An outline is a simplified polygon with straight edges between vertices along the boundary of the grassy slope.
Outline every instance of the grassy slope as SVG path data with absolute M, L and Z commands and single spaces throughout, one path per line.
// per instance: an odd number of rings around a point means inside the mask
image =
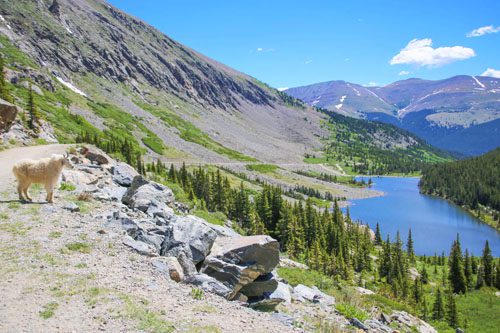
M 324 110 L 320 110 L 330 117 L 329 122 L 325 122 L 324 127 L 329 130 L 330 136 L 324 139 L 325 149 L 322 156 L 306 156 L 305 163 L 324 163 L 334 166 L 338 164 L 350 174 L 371 173 L 398 175 L 414 175 L 418 174 L 423 165 L 430 163 L 438 163 L 452 160 L 451 156 L 430 146 L 417 137 L 392 125 L 361 120 L 347 117 Z M 409 140 L 414 141 L 414 144 L 406 148 L 402 146 L 390 146 L 401 141 Z M 355 163 L 359 166 L 354 167 Z

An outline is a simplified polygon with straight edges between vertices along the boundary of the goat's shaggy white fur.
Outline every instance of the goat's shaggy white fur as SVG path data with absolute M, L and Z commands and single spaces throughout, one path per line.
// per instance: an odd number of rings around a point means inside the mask
M 53 154 L 50 158 L 45 158 L 37 160 L 23 160 L 15 164 L 13 168 L 13 172 L 18 182 L 17 190 L 21 201 L 32 201 L 32 199 L 27 192 L 32 183 L 43 184 L 47 192 L 46 200 L 51 204 L 53 201 L 53 194 L 54 188 L 57 184 L 63 168 L 65 166 L 71 167 L 71 164 L 66 156 Z

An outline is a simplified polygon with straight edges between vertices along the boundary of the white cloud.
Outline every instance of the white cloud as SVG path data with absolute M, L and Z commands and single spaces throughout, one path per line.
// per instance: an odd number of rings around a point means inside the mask
M 363 86 L 368 87 L 375 87 L 380 85 L 376 82 L 370 81 L 372 82 L 369 82 L 363 85 Z
M 492 68 L 488 68 L 487 70 L 483 72 L 480 76 L 485 76 L 497 78 L 500 78 L 500 70 L 496 70 Z
M 312 60 L 306 60 L 305 63 L 306 65 L 311 63 L 314 61 Z
M 414 39 L 409 42 L 408 45 L 390 60 L 390 65 L 403 64 L 414 64 L 420 66 L 439 66 L 451 63 L 460 60 L 464 60 L 475 56 L 476 55 L 473 49 L 461 46 L 444 47 L 432 48 L 432 39 L 428 38 L 423 39 Z
M 273 48 L 268 48 L 258 47 L 257 49 L 256 47 L 256 52 L 273 52 L 276 50 Z
M 475 29 L 465 35 L 468 37 L 479 37 L 484 35 L 487 34 L 497 33 L 500 32 L 500 26 L 496 27 L 492 26 L 494 25 L 488 25 L 490 26 L 485 26 Z
M 286 87 L 281 87 L 276 89 L 279 91 L 284 91 L 290 88 Z
M 399 72 L 398 75 L 401 76 L 405 76 L 410 74 L 410 72 L 408 71 L 403 70 Z

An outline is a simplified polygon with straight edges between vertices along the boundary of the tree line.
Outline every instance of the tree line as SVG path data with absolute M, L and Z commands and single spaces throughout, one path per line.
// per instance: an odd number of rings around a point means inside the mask
M 419 186 L 422 193 L 440 196 L 449 200 L 461 206 L 465 206 L 472 210 L 480 210 L 480 205 L 493 210 L 493 219 L 500 225 L 500 147 L 494 150 L 481 156 L 459 161 L 426 166 L 423 170 Z

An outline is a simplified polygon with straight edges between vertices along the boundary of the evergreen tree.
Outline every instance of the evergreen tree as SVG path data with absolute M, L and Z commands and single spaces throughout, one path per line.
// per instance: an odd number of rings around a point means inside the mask
M 381 235 L 379 223 L 377 222 L 376 226 L 375 239 L 375 245 L 382 245 L 383 241 Z
M 13 101 L 12 97 L 8 89 L 7 83 L 5 79 L 5 70 L 4 59 L 2 55 L 0 55 L 0 98 L 4 99 L 5 101 L 10 102 L 12 103 Z
M 494 284 L 493 258 L 490 249 L 488 240 L 486 240 L 485 245 L 483 251 L 482 261 L 482 265 L 484 273 L 484 282 L 486 286 L 493 286 Z
M 436 320 L 440 320 L 444 318 L 444 305 L 441 290 L 442 289 L 438 288 L 436 295 L 435 301 L 433 306 L 433 310 L 432 319 Z
M 427 284 L 429 281 L 429 276 L 425 265 L 424 264 L 421 274 L 421 280 L 423 284 Z
M 469 255 L 468 249 L 466 249 L 464 263 L 464 273 L 468 290 L 472 290 L 473 286 L 473 280 L 472 263 L 471 258 Z
M 479 289 L 483 287 L 485 283 L 484 278 L 484 268 L 483 266 L 479 266 L 478 269 L 477 276 L 476 289 Z
M 449 274 L 448 278 L 452 292 L 457 293 L 466 293 L 466 278 L 464 272 L 464 267 L 460 243 L 458 235 L 457 234 L 457 239 L 453 243 L 450 253 L 449 260 Z
M 496 272 L 495 287 L 498 289 L 500 289 L 500 264 L 497 264 L 496 267 Z
M 455 297 L 452 292 L 448 292 L 447 310 L 447 314 L 446 312 L 447 317 L 448 325 L 454 328 L 458 328 L 459 324 L 459 320 L 457 308 L 456 301 Z
M 29 87 L 28 104 L 27 108 L 28 108 L 29 119 L 28 120 L 28 127 L 36 133 L 40 132 L 39 131 L 40 118 L 40 114 L 38 110 L 38 108 L 35 101 L 34 94 L 31 83 L 30 83 Z
M 408 258 L 410 263 L 414 264 L 416 262 L 415 258 L 414 247 L 411 230 L 411 227 L 409 230 L 407 241 L 407 252 Z

